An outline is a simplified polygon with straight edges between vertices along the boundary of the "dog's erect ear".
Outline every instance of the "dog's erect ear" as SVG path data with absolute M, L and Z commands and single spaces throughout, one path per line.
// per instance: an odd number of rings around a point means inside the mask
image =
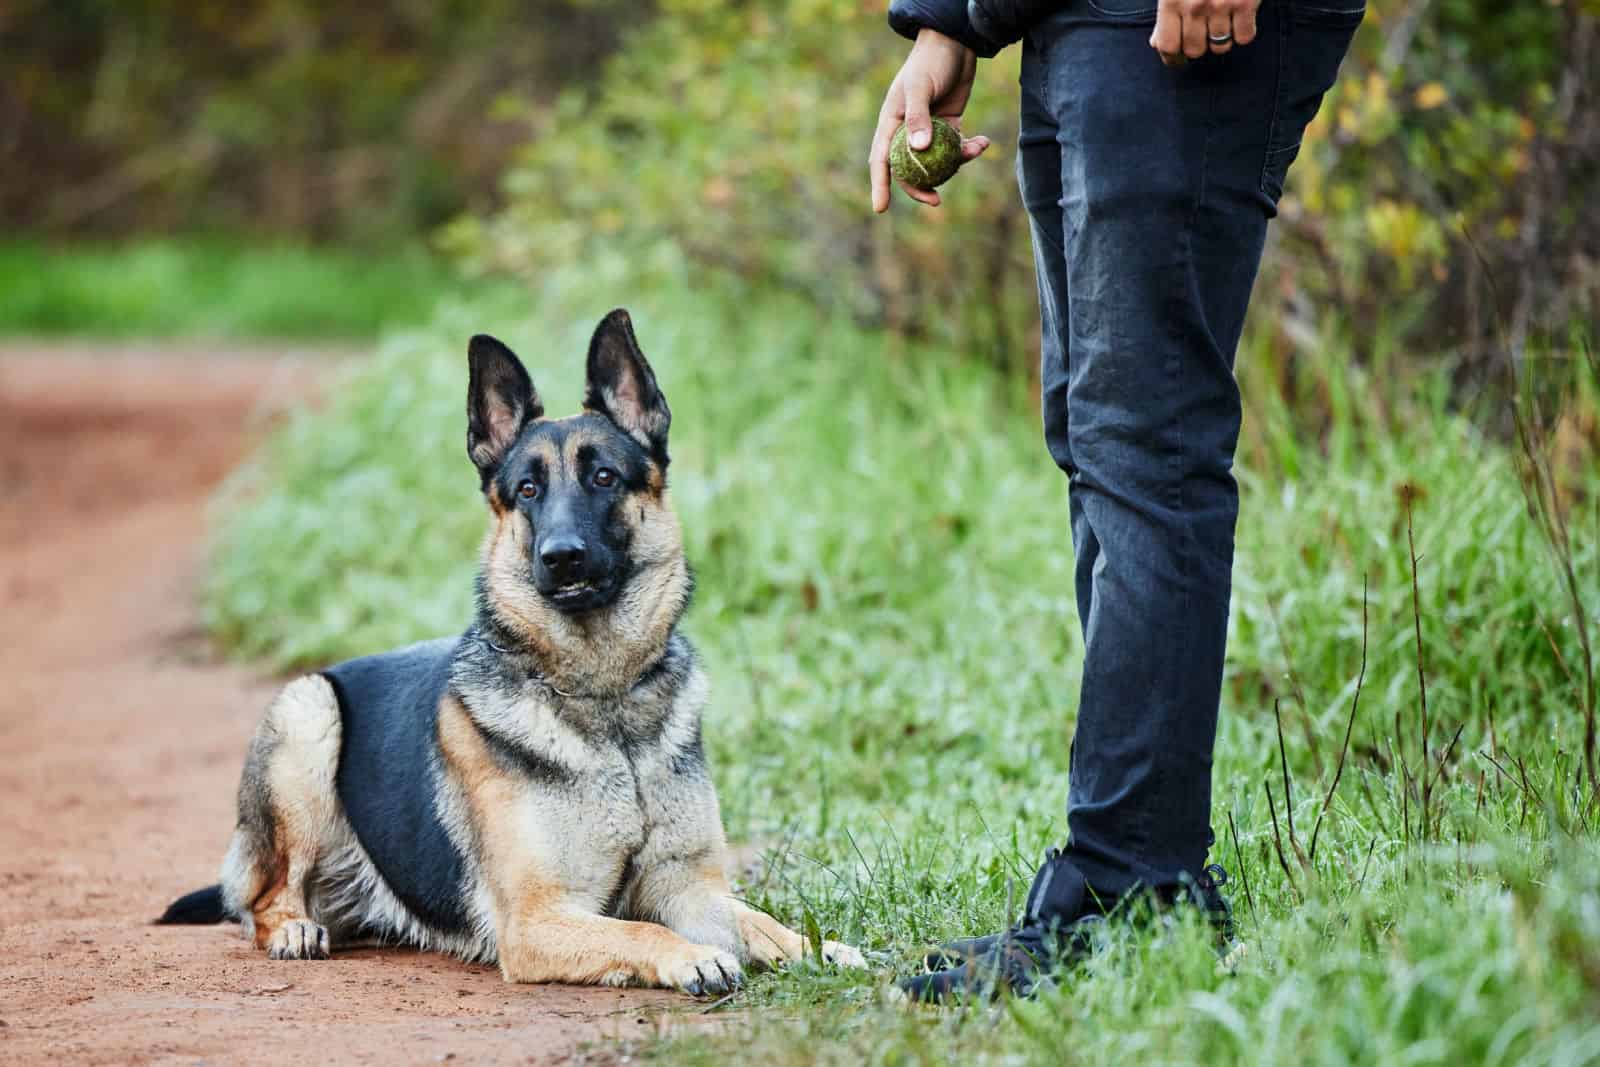
M 637 344 L 630 317 L 625 310 L 617 309 L 608 314 L 600 323 L 592 338 L 587 365 L 587 389 L 584 408 L 605 415 L 616 425 L 649 449 L 658 462 L 665 466 L 667 462 L 667 440 L 671 417 L 669 407 L 656 382 L 654 374 Z
M 468 454 L 480 472 L 485 485 L 528 423 L 543 416 L 543 407 L 527 372 L 517 357 L 497 339 L 487 335 L 475 335 L 469 343 L 468 436 Z

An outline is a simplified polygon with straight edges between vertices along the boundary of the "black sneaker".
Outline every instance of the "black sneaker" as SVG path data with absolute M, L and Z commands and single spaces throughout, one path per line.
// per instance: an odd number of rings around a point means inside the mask
M 909 999 L 921 1003 L 933 1003 L 991 999 L 1004 995 L 1027 997 L 1034 995 L 1056 970 L 1086 957 L 1095 949 L 1097 934 L 1107 921 L 1103 915 L 1089 914 L 1063 926 L 1027 921 L 1001 934 L 951 943 L 969 948 L 958 963 L 900 981 L 897 988 Z M 956 959 L 953 955 L 939 961 Z
M 1024 920 L 1004 933 L 960 939 L 941 945 L 923 958 L 927 973 L 900 982 L 900 989 L 913 999 L 926 1002 L 976 995 L 994 996 L 1004 991 L 1027 997 L 1037 990 L 1041 974 L 1077 961 L 1093 950 L 1100 924 L 1127 905 L 1129 898 L 1113 902 L 1094 896 L 1079 873 L 1057 850 L 1051 849 L 1031 888 Z M 1218 889 L 1228 881 L 1227 871 L 1219 864 L 1210 864 L 1196 877 L 1185 877 L 1177 887 L 1154 894 L 1158 911 L 1185 904 L 1196 907 L 1217 932 L 1219 953 L 1227 964 L 1238 956 L 1231 910 Z
M 1220 887 L 1227 884 L 1230 876 L 1221 864 L 1214 863 L 1206 866 L 1197 877 L 1190 879 L 1186 877 L 1182 882 L 1181 891 L 1186 892 L 1188 903 L 1197 908 L 1216 932 L 1220 946 L 1229 946 L 1235 941 L 1236 929 L 1230 906 L 1220 891 Z M 1176 900 L 1181 901 L 1181 895 Z
M 982 956 L 993 948 L 1007 933 L 1001 933 L 958 939 L 944 943 L 925 955 L 923 962 L 926 971 L 931 972 L 958 967 L 970 960 Z
M 1044 975 L 1087 954 L 1093 948 L 1093 930 L 1104 921 L 1104 909 L 1079 870 L 1058 849 L 1051 849 L 1035 876 L 1026 901 L 1022 921 L 1002 934 L 953 942 L 926 958 L 927 973 L 899 982 L 899 989 L 914 1001 L 929 1002 L 968 998 L 987 998 L 1007 993 L 1020 996 L 1032 995 Z

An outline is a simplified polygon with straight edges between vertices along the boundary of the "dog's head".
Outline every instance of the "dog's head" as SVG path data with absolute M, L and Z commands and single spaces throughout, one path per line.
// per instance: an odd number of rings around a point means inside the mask
M 522 620 L 525 629 L 545 629 L 550 608 L 564 616 L 582 616 L 613 607 L 626 597 L 634 615 L 655 615 L 650 599 L 674 593 L 677 583 L 663 581 L 661 570 L 683 571 L 681 535 L 665 496 L 670 410 L 637 343 L 627 312 L 618 309 L 600 321 L 589 346 L 584 412 L 564 419 L 548 419 L 524 365 L 506 346 L 486 334 L 474 337 L 469 346 L 468 449 L 496 522 L 486 550 L 486 582 L 490 599 Z

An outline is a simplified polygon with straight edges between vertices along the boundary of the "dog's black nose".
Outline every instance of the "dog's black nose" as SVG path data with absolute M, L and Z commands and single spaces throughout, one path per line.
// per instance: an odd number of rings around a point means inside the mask
M 580 579 L 583 575 L 586 558 L 586 547 L 583 541 L 575 536 L 556 536 L 545 542 L 540 549 L 540 561 L 559 585 Z

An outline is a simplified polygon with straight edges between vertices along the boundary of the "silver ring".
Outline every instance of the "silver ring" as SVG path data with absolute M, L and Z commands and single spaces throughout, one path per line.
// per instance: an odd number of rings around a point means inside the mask
M 1233 34 L 1231 32 L 1220 35 L 1208 35 L 1208 40 L 1213 44 L 1222 44 L 1230 42 L 1233 38 Z

